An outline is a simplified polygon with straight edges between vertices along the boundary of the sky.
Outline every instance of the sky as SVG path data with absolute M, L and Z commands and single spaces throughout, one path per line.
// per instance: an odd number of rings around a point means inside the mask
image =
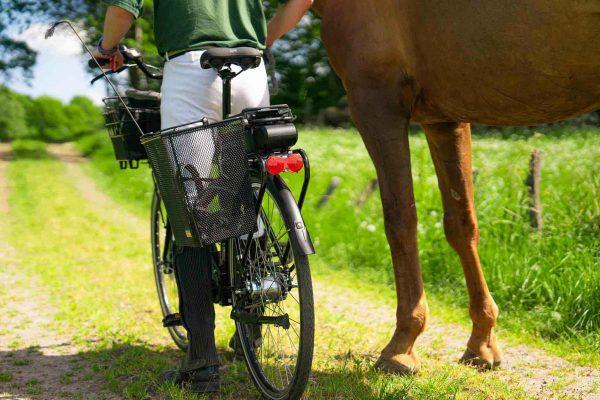
M 81 46 L 78 40 L 71 31 L 64 28 L 58 28 L 52 38 L 45 40 L 44 35 L 48 26 L 44 24 L 33 24 L 26 30 L 13 36 L 18 39 L 25 41 L 30 47 L 38 52 L 37 63 L 33 70 L 34 78 L 28 85 L 21 77 L 15 77 L 7 86 L 18 92 L 33 96 L 48 95 L 57 98 L 67 103 L 74 96 L 83 95 L 92 99 L 95 103 L 100 104 L 102 99 L 106 94 L 105 85 L 101 82 L 96 82 L 92 87 L 90 84 L 91 76 L 88 72 L 87 65 L 88 58 L 81 54 Z

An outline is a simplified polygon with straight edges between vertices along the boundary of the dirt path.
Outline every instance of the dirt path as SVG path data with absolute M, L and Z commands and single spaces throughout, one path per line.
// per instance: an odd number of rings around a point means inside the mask
M 13 262 L 9 250 L 0 248 L 0 290 L 9 296 L 0 296 L 0 306 L 6 297 L 13 313 L 0 313 L 0 398 L 12 399 L 31 398 L 47 399 L 68 398 L 85 392 L 84 398 L 115 398 L 111 394 L 103 391 L 99 383 L 86 379 L 85 362 L 77 356 L 77 348 L 71 345 L 68 337 L 45 331 L 45 326 L 52 319 L 55 312 L 49 305 L 49 300 L 43 289 L 24 277 L 6 272 L 17 268 L 3 268 Z M 540 350 L 524 346 L 511 347 L 504 343 L 505 355 L 502 369 L 488 373 L 512 385 L 521 387 L 534 398 L 563 398 L 600 399 L 600 374 L 597 369 L 578 367 L 558 357 L 549 355 Z M 371 334 L 362 335 L 358 344 L 348 344 L 354 353 L 371 359 L 377 357 L 379 350 L 392 333 L 395 311 L 391 305 L 368 300 L 356 290 L 331 284 L 329 280 L 315 280 L 316 305 L 325 313 L 338 316 L 338 320 L 328 318 L 318 322 L 318 329 L 331 331 L 330 326 L 348 321 L 361 326 L 360 330 Z M 48 147 L 49 152 L 65 164 L 67 174 L 86 200 L 110 208 L 115 221 L 126 224 L 135 231 L 144 232 L 147 228 L 143 222 L 120 207 L 96 186 L 80 166 L 85 161 L 70 145 L 53 145 Z M 469 332 L 459 325 L 443 324 L 433 318 L 418 346 L 425 363 L 444 362 L 455 363 L 463 351 Z M 0 188 L 4 188 L 2 177 L 2 157 L 0 157 Z M 3 204 L 3 189 L 0 193 L 0 208 Z M 13 378 L 8 380 L 1 374 L 6 372 Z M 4 210 L 9 206 L 4 198 Z M 10 331 L 1 328 L 11 326 Z
M 98 188 L 96 184 L 85 172 L 80 166 L 87 161 L 70 143 L 64 144 L 49 144 L 47 147 L 47 152 L 58 159 L 65 164 L 67 174 L 84 199 L 89 202 L 110 211 L 111 216 L 120 223 L 123 227 L 147 237 L 147 226 L 137 217 L 115 203 L 112 198 Z
M 7 231 L 5 215 L 9 212 L 6 173 L 7 166 L 11 158 L 10 145 L 0 144 L 0 304 L 3 311 L 0 314 L 0 399 L 51 399 L 76 398 L 115 399 L 119 398 L 102 388 L 100 384 L 89 379 L 91 368 L 78 354 L 80 350 L 72 344 L 69 337 L 49 329 L 48 325 L 53 321 L 56 311 L 51 305 L 48 294 L 33 277 L 22 274 L 14 250 L 8 245 L 5 235 Z

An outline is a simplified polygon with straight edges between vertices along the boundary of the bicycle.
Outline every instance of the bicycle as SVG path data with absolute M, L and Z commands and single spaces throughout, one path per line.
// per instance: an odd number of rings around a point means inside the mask
M 172 179 L 162 179 L 165 160 L 159 160 L 159 149 L 199 130 L 227 131 L 242 125 L 246 141 L 245 148 L 252 213 L 246 205 L 242 212 L 254 216 L 251 229 L 245 234 L 219 240 L 210 245 L 214 261 L 213 272 L 213 296 L 217 304 L 232 307 L 231 318 L 235 321 L 237 338 L 231 342 L 239 345 L 253 383 L 266 399 L 300 399 L 307 385 L 312 362 L 314 342 L 314 315 L 311 277 L 308 257 L 314 250 L 301 213 L 310 180 L 310 166 L 305 151 L 291 148 L 297 142 L 297 131 L 293 123 L 295 118 L 286 105 L 247 109 L 237 116 L 231 116 L 231 82 L 238 74 L 260 65 L 263 53 L 253 48 L 211 48 L 204 52 L 201 61 L 202 68 L 216 70 L 223 83 L 223 122 L 208 124 L 205 120 L 160 132 L 158 95 L 153 92 L 127 91 L 125 100 L 119 95 L 105 99 L 107 126 L 121 168 L 137 168 L 147 156 L 153 173 L 155 188 L 151 206 L 151 239 L 154 275 L 164 324 L 177 347 L 186 350 L 187 339 L 178 310 L 179 303 L 174 258 L 178 244 L 188 242 L 197 245 L 202 241 L 194 233 L 201 231 L 206 236 L 228 236 L 217 230 L 224 226 L 243 226 L 243 217 L 231 211 L 214 223 L 214 208 L 224 209 L 229 198 L 239 196 L 225 186 L 236 171 L 224 165 L 227 160 L 211 158 L 209 172 L 201 178 L 198 166 L 178 162 Z M 149 71 L 156 68 L 144 63 L 139 51 L 121 47 L 126 64 L 117 73 L 136 66 L 150 79 L 162 79 L 161 73 Z M 298 202 L 279 173 L 286 171 L 298 172 L 305 171 Z M 173 208 L 173 192 L 196 193 L 191 212 Z M 181 229 L 181 213 L 193 214 L 199 221 L 191 224 L 204 224 L 203 229 Z M 214 138 L 215 154 L 230 143 Z M 208 191 L 211 184 L 214 196 L 200 201 L 198 193 Z M 169 215 L 166 209 L 170 206 L 177 211 Z M 96 65 L 96 60 L 90 60 L 90 66 Z M 220 204 L 213 204 L 216 197 Z

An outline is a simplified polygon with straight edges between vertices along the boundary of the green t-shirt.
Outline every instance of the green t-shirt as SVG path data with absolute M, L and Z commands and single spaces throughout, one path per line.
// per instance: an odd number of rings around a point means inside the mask
M 154 23 L 155 37 L 158 51 L 162 56 L 166 53 L 172 54 L 180 51 L 213 46 L 220 47 L 235 47 L 246 46 L 264 49 L 266 41 L 266 20 L 261 0 L 154 0 L 155 19 Z M 136 18 L 140 15 L 144 0 L 104 0 L 107 4 L 117 6 L 131 12 Z

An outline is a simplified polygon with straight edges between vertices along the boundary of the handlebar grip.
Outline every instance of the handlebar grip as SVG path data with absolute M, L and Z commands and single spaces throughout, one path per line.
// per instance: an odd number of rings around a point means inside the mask
M 100 66 L 106 66 L 110 64 L 110 59 L 100 58 L 96 58 L 97 61 Z M 88 66 L 93 69 L 96 68 L 97 68 L 97 66 L 96 62 L 92 59 L 91 58 L 88 62 Z

